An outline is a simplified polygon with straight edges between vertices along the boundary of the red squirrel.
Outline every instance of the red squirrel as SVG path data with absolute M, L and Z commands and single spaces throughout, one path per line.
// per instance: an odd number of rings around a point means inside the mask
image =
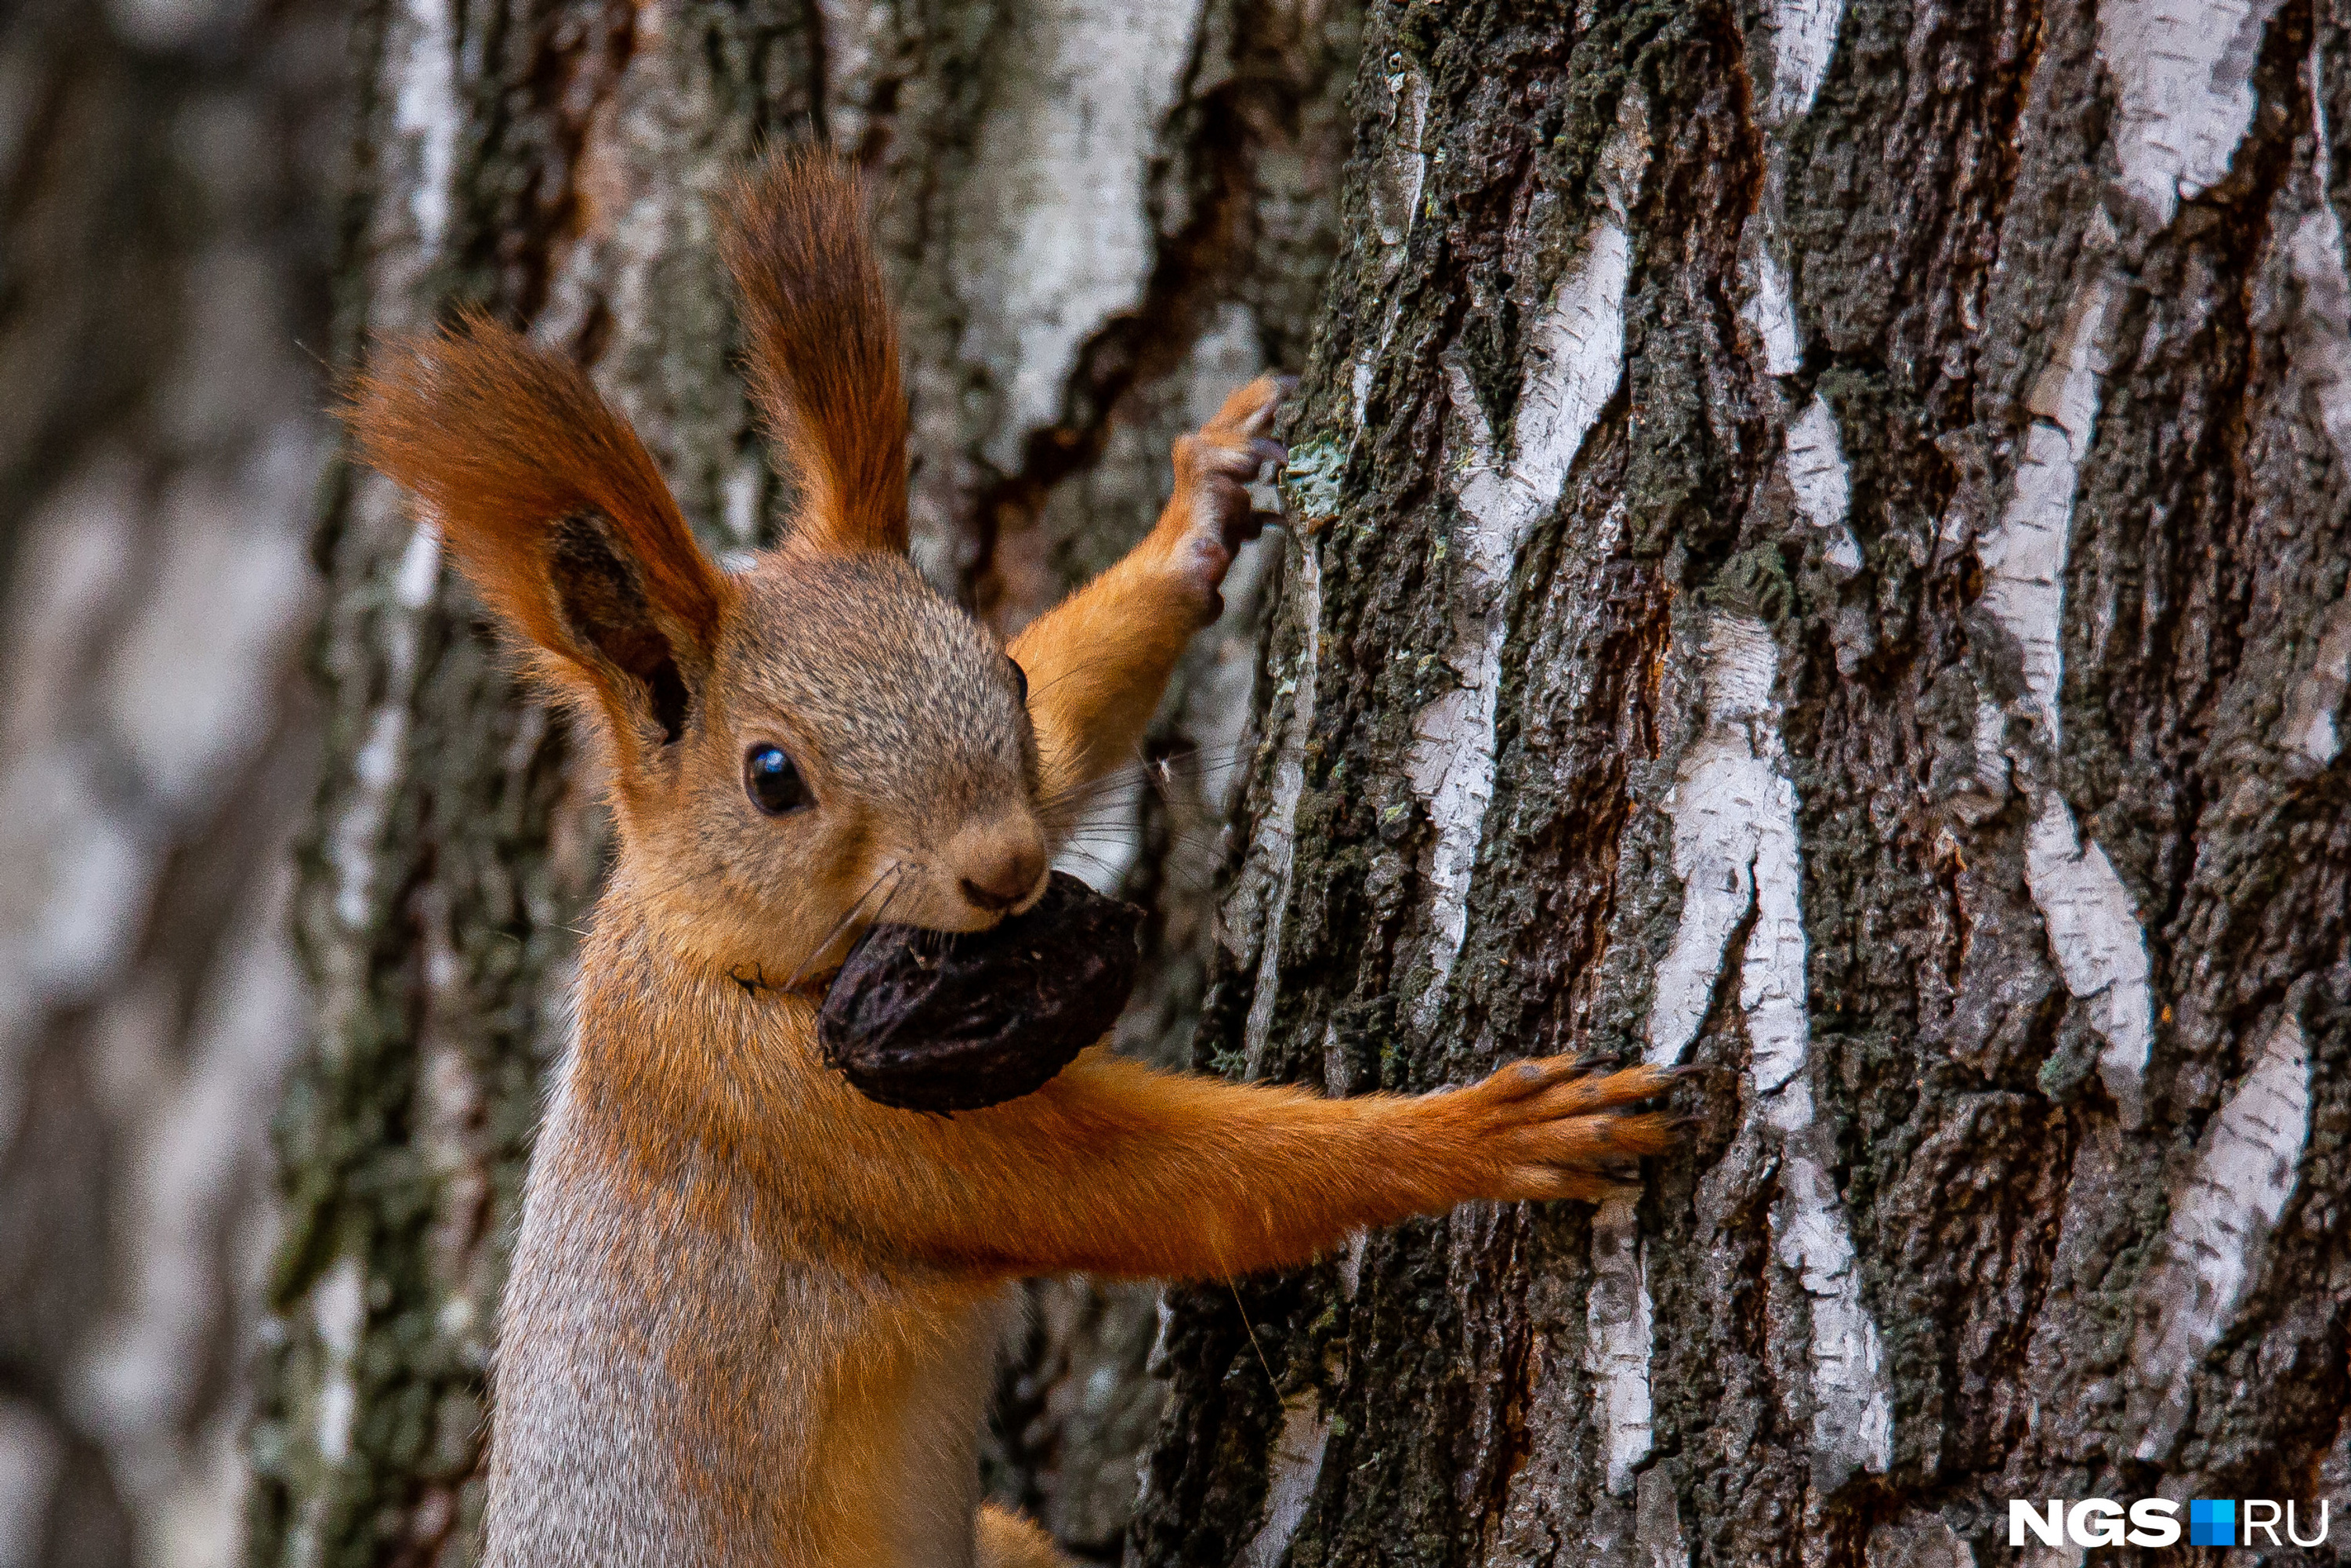
M 1021 1277 L 1061 1272 L 1209 1280 L 1305 1261 L 1357 1230 L 1476 1200 L 1593 1198 L 1611 1167 L 1669 1145 L 1669 1121 L 1632 1108 L 1666 1083 L 1647 1068 L 1593 1075 L 1567 1057 L 1524 1061 L 1449 1092 L 1345 1097 L 1152 1070 L 1097 1044 L 1030 1095 L 947 1119 L 871 1103 L 820 1061 L 817 983 L 875 916 L 945 932 L 983 930 L 1040 897 L 1073 797 L 1131 758 L 1179 653 L 1220 612 L 1219 583 L 1253 522 L 1244 483 L 1270 457 L 1277 383 L 1261 378 L 1174 447 L 1174 498 L 1133 552 L 1004 645 L 922 580 L 906 558 L 907 427 L 895 328 L 856 175 L 826 153 L 781 153 L 739 182 L 725 205 L 724 252 L 743 303 L 752 390 L 801 497 L 781 544 L 729 573 L 700 550 L 647 451 L 579 368 L 477 315 L 447 331 L 380 344 L 346 411 L 364 459 L 412 492 L 546 689 L 596 737 L 608 764 L 618 852 L 581 951 L 574 1027 L 535 1144 L 495 1360 L 486 1557 L 492 1568 L 588 1564 L 695 1568 L 1009 1568 L 1061 1563 L 1041 1529 L 982 1500 L 975 1452 L 998 1346 Z

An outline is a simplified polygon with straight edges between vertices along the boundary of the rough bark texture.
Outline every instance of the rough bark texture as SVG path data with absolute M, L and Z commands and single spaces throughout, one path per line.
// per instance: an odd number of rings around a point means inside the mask
M 1240 0 L 1150 7 L 1045 0 L 998 5 L 770 0 L 374 0 L 359 13 L 356 183 L 343 208 L 334 360 L 355 363 L 370 333 L 412 329 L 473 300 L 580 358 L 637 423 L 705 542 L 723 550 L 766 538 L 783 504 L 732 364 L 735 329 L 711 243 L 707 197 L 767 140 L 829 136 L 863 160 L 887 194 L 881 233 L 902 304 L 915 420 L 915 553 L 929 574 L 1008 633 L 1143 535 L 1166 495 L 1169 443 L 1260 368 L 1301 365 L 1331 255 L 1357 20 L 1347 5 Z M 329 761 L 302 859 L 296 921 L 321 1005 L 319 1038 L 298 1065 L 277 1126 L 288 1209 L 255 1440 L 250 1559 L 298 1565 L 470 1561 L 477 1524 L 484 1378 L 495 1305 L 544 1070 L 559 1046 L 576 923 L 592 894 L 603 843 L 595 790 L 558 727 L 520 698 L 435 542 L 384 486 L 340 471 L 317 542 L 330 596 L 317 643 Z M 1135 1051 L 1180 1057 L 1202 989 L 1227 765 L 1245 723 L 1253 669 L 1254 550 L 1237 570 L 1226 628 L 1195 650 L 1149 743 L 1163 766 L 1109 791 L 1070 869 L 1150 904 L 1149 964 L 1121 1036 Z M 1081 1552 L 1115 1554 L 1165 1389 L 1141 1374 L 1155 1322 L 1154 1294 L 1051 1281 L 1008 1374 L 990 1477 Z
M 289 831 L 315 780 L 316 728 L 298 673 L 299 632 L 315 596 L 303 549 L 328 449 L 314 348 L 326 318 L 325 183 L 338 162 L 343 15 L 313 0 L 32 0 L 0 9 L 0 1565 L 222 1567 L 235 1558 L 244 1482 L 239 1452 L 269 1232 L 267 1109 L 303 1029 L 302 993 L 284 931 Z
M 2351 206 L 2351 10 L 2311 3 L 1870 0 L 1570 6 L 1416 1 L 1372 9 L 1333 275 L 1291 444 L 1290 541 L 1267 650 L 1223 951 L 1196 1040 L 1198 1066 L 1355 1092 L 1461 1082 L 1515 1054 L 1564 1050 L 1696 1063 L 1689 1148 L 1599 1209 L 1477 1207 L 1371 1238 L 1297 1275 L 1173 1292 L 1164 1354 L 1175 1392 L 1127 1552 L 1134 1564 L 2007 1563 L 2008 1498 L 2262 1497 L 2342 1500 L 2351 1476 L 2351 769 L 2339 737 L 2351 638 L 2351 373 L 2342 235 Z

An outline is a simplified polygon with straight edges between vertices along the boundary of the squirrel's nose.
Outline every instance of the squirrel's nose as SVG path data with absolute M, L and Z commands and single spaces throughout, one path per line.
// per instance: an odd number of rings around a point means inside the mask
M 1022 903 L 1036 890 L 1047 865 L 1042 840 L 1033 822 L 997 824 L 977 831 L 967 830 L 957 837 L 953 858 L 961 894 L 973 905 L 990 914 L 1001 914 Z

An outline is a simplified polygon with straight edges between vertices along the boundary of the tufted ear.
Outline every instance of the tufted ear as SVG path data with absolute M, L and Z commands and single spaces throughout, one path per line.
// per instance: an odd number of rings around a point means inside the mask
M 371 368 L 353 382 L 343 413 L 367 463 L 415 494 L 470 580 L 502 619 L 543 653 L 538 667 L 559 685 L 593 701 L 610 724 L 625 772 L 681 736 L 703 691 L 731 591 L 726 579 L 696 545 L 647 451 L 580 368 L 478 315 L 467 315 L 453 330 L 378 343 Z
M 893 316 L 884 279 L 871 245 L 864 190 L 857 172 L 836 156 L 815 150 L 790 150 L 775 154 L 737 183 L 723 206 L 722 247 L 738 291 L 747 328 L 752 392 L 802 486 L 805 502 L 788 543 L 822 549 L 904 551 L 907 546 L 907 413 Z

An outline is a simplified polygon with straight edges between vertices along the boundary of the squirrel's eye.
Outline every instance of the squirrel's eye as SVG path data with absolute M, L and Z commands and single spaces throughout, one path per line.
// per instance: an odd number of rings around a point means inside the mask
M 1026 707 L 1029 696 L 1029 683 L 1025 671 L 1017 661 L 1008 657 L 1008 663 L 1011 669 L 1019 705 Z
M 770 815 L 784 815 L 813 806 L 814 799 L 794 761 L 781 748 L 772 745 L 754 746 L 746 758 L 746 783 L 748 795 L 761 810 Z

